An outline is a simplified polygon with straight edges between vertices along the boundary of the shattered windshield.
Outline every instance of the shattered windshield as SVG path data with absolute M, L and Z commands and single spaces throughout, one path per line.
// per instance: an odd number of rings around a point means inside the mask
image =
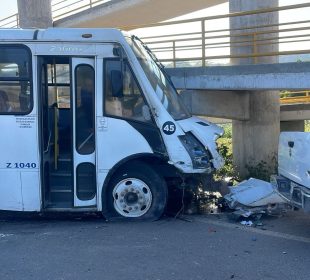
M 133 36 L 132 38 L 128 40 L 128 41 L 145 73 L 151 84 L 157 96 L 160 100 L 163 105 L 175 120 L 179 120 L 184 119 L 191 117 L 191 116 L 180 99 L 176 91 L 172 85 L 170 81 L 162 70 L 162 66 L 157 59 L 152 53 L 137 37 Z

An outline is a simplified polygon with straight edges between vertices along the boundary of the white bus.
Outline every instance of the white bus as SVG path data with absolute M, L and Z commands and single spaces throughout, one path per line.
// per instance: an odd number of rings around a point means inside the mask
M 0 37 L 0 210 L 29 211 L 101 211 L 106 215 L 119 215 L 127 218 L 154 219 L 161 217 L 167 202 L 167 184 L 173 182 L 186 182 L 188 178 L 207 177 L 223 163 L 217 151 L 216 140 L 222 133 L 221 128 L 204 120 L 191 116 L 181 102 L 175 89 L 150 51 L 138 38 L 114 29 L 68 29 L 22 30 L 1 29 Z

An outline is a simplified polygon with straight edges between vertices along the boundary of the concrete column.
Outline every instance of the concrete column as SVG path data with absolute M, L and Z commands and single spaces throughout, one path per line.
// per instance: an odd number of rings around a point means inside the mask
M 280 124 L 280 128 L 281 132 L 284 131 L 289 131 L 304 132 L 305 128 L 305 122 L 303 120 L 299 120 L 297 121 L 281 121 Z
M 18 3 L 19 23 L 21 28 L 45 28 L 52 27 L 53 25 L 51 7 L 51 0 L 18 0 L 17 3 Z
M 272 174 L 275 168 L 277 157 L 278 139 L 280 128 L 280 113 L 279 96 L 278 91 L 252 91 L 248 93 L 250 98 L 249 105 L 249 111 L 250 119 L 247 121 L 233 121 L 233 148 L 234 162 L 241 176 L 244 177 L 248 175 L 246 165 L 253 166 L 265 161 Z M 278 12 L 268 13 L 238 17 L 232 17 L 230 20 L 230 28 L 242 28 L 259 25 L 274 24 L 278 24 Z M 278 6 L 278 0 L 229 0 L 230 13 L 253 10 Z M 236 46 L 232 43 L 231 50 L 231 55 L 273 52 L 278 50 L 278 45 L 276 40 L 275 44 L 265 45 Z M 232 64 L 276 63 L 278 62 L 278 57 L 259 57 L 257 58 L 238 58 L 232 59 Z M 276 33 L 265 35 L 255 35 L 251 34 L 246 36 L 232 37 L 231 42 L 243 40 L 249 40 L 253 42 L 258 38 L 277 37 Z M 231 32 L 232 35 L 237 34 L 254 32 L 264 30 L 261 28 L 259 29 L 235 30 Z

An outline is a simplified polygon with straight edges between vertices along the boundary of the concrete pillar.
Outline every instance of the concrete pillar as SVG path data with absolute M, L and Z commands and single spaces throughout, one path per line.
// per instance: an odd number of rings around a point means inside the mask
M 233 121 L 233 147 L 234 163 L 241 176 L 244 177 L 248 175 L 246 166 L 255 166 L 263 161 L 266 163 L 271 173 L 275 170 L 277 157 L 278 139 L 280 128 L 280 113 L 279 96 L 278 91 L 252 91 L 248 93 L 250 98 L 249 107 L 250 120 L 246 121 Z M 242 28 L 259 25 L 274 24 L 278 24 L 278 12 L 268 13 L 238 17 L 232 17 L 230 20 L 230 28 Z M 245 0 L 229 0 L 230 13 L 253 10 L 278 6 L 278 0 L 257 0 L 253 1 Z M 275 44 L 265 45 L 236 46 L 232 43 L 231 50 L 231 55 L 273 52 L 278 51 L 278 45 L 276 40 Z M 257 58 L 238 58 L 232 59 L 232 64 L 276 63 L 278 62 L 278 57 L 259 57 Z M 249 40 L 254 42 L 258 35 L 251 35 L 232 37 L 231 42 L 243 40 Z M 254 29 L 238 30 L 231 31 L 232 35 L 237 34 L 255 32 L 255 28 Z M 260 34 L 259 38 L 276 37 L 276 33 L 261 36 Z
M 51 7 L 51 0 L 18 0 L 18 2 L 19 24 L 21 28 L 45 28 L 52 27 L 53 25 Z
M 297 121 L 281 121 L 280 124 L 280 128 L 281 132 L 284 131 L 291 131 L 304 132 L 305 128 L 305 122 L 303 120 L 299 120 Z

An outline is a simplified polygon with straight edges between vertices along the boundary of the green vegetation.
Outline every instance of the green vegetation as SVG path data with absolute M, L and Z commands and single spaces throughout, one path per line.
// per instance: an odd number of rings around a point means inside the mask
M 301 91 L 299 92 L 285 91 L 281 91 L 280 94 L 280 98 L 293 97 L 300 97 L 305 96 L 305 92 Z
M 233 165 L 232 144 L 232 124 L 225 124 L 220 126 L 222 126 L 224 130 L 224 135 L 220 138 L 217 141 L 219 152 L 223 157 L 225 162 L 222 168 L 216 172 L 215 177 L 216 180 L 220 180 L 226 177 L 232 177 L 234 181 L 240 181 L 251 177 L 267 181 L 269 181 L 271 175 L 276 173 L 276 170 L 271 170 L 269 166 L 266 162 L 262 161 L 257 164 L 251 163 L 246 166 L 248 172 L 248 176 L 245 178 L 241 178 L 237 172 L 235 166 Z M 307 121 L 308 128 L 310 132 L 310 121 Z M 272 161 L 276 161 L 276 156 L 274 156 Z
M 232 147 L 232 125 L 230 124 L 223 124 L 225 125 L 220 125 L 223 127 L 224 131 L 224 135 L 220 138 L 217 141 L 218 148 L 220 153 L 224 159 L 225 162 L 223 167 L 219 170 L 217 171 L 215 175 L 215 179 L 223 179 L 226 177 L 231 177 L 237 181 L 239 177 L 237 173 L 233 164 Z
M 310 120 L 306 120 L 305 123 L 305 132 L 310 132 Z
M 276 167 L 274 170 L 270 168 L 270 165 L 266 163 L 268 162 L 262 161 L 256 164 L 252 163 L 251 163 L 245 166 L 248 172 L 248 178 L 250 177 L 266 181 L 269 181 L 272 174 L 276 174 L 277 172 Z M 276 156 L 274 156 L 272 160 L 272 161 L 276 161 Z

